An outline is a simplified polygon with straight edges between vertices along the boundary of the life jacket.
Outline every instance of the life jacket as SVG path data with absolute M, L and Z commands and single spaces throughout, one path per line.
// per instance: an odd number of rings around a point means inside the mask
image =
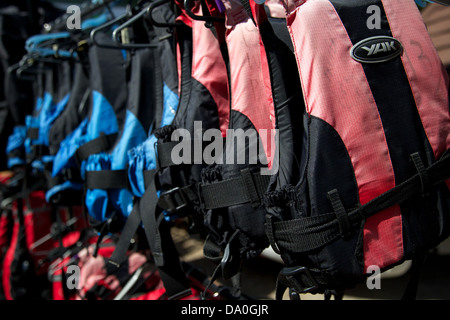
M 128 178 L 131 190 L 136 197 L 141 198 L 145 192 L 146 188 L 147 179 L 146 175 L 157 168 L 157 163 L 155 147 L 157 140 L 154 131 L 171 124 L 177 112 L 179 104 L 179 85 L 177 65 L 177 58 L 175 39 L 174 35 L 168 32 L 166 28 L 152 26 L 157 37 L 161 39 L 156 50 L 158 56 L 155 60 L 155 73 L 160 74 L 159 82 L 153 83 L 159 93 L 155 96 L 162 100 L 154 111 L 154 122 L 146 140 L 130 149 L 127 154 L 128 162 Z M 173 23 L 175 19 L 175 13 L 171 10 L 169 6 L 163 6 L 154 11 L 155 18 L 166 23 Z
M 87 118 L 89 110 L 89 100 L 91 92 L 88 76 L 89 71 L 88 62 L 84 58 L 83 61 L 75 64 L 73 72 L 73 83 L 69 100 L 66 106 L 59 117 L 54 122 L 49 130 L 49 154 L 54 159 L 60 149 L 61 143 Z M 46 200 L 53 205 L 82 205 L 83 201 L 83 191 L 81 187 L 82 180 L 79 166 L 66 166 L 59 170 L 57 174 L 54 174 L 53 163 L 52 160 L 52 165 L 47 167 L 46 176 L 47 183 L 46 190 Z M 58 155 L 56 166 L 60 166 L 60 158 Z
M 156 288 L 160 282 L 159 276 L 155 273 L 147 256 L 138 252 L 131 252 L 128 256 L 125 263 L 123 263 L 119 269 L 110 269 L 107 260 L 113 252 L 115 246 L 113 242 L 109 241 L 103 241 L 101 245 L 94 254 L 93 246 L 89 246 L 77 254 L 76 264 L 80 269 L 78 286 L 75 298 L 77 300 L 119 300 L 126 299 L 135 294 L 144 288 L 150 291 Z
M 54 178 L 62 176 L 60 183 L 53 186 L 47 191 L 46 196 L 49 203 L 60 194 L 70 190 L 83 190 L 86 170 L 86 161 L 90 155 L 110 151 L 117 141 L 119 131 L 123 129 L 126 117 L 127 84 L 126 67 L 126 61 L 121 50 L 110 49 L 97 46 L 89 42 L 88 50 L 88 71 L 89 87 L 88 114 L 61 142 L 53 160 L 51 175 Z M 97 218 L 100 222 L 102 215 L 107 215 L 106 208 L 98 212 Z M 107 42 L 106 35 L 101 34 L 97 37 L 103 42 Z
M 25 119 L 27 130 L 27 137 L 25 141 L 26 160 L 30 165 L 38 170 L 43 171 L 46 165 L 52 161 L 52 157 L 49 154 L 49 131 L 53 123 L 64 110 L 69 100 L 72 82 L 72 64 L 68 61 L 64 61 L 50 65 L 45 67 L 44 80 L 44 91 L 42 97 L 38 97 L 35 109 L 32 114 L 27 116 Z
M 47 270 L 51 261 L 48 261 L 48 253 L 61 244 L 68 245 L 67 241 L 59 242 L 69 230 L 81 230 L 86 227 L 81 210 L 76 212 L 68 212 L 66 208 L 55 209 L 45 201 L 44 191 L 38 190 L 30 193 L 23 197 L 19 197 L 11 203 L 11 209 L 13 221 L 12 232 L 8 247 L 4 256 L 2 268 L 2 283 L 6 300 L 35 299 L 49 299 L 51 295 L 50 288 L 50 283 L 47 278 Z M 64 225 L 67 229 L 63 230 Z M 73 218 L 71 222 L 68 221 Z
M 162 107 L 157 104 L 161 101 L 160 96 L 163 92 L 158 92 L 157 87 L 162 85 L 160 78 L 160 73 L 156 72 L 154 65 L 158 63 L 156 50 L 150 48 L 136 50 L 131 58 L 131 74 L 128 86 L 128 95 L 126 117 L 116 144 L 108 152 L 91 155 L 86 162 L 86 204 L 89 214 L 99 221 L 106 221 L 115 211 L 125 218 L 130 214 L 133 204 L 133 195 L 127 184 L 127 154 L 130 149 L 138 145 L 147 139 L 150 128 L 154 120 L 155 108 Z M 117 179 L 117 183 L 109 183 L 108 176 L 115 180 L 114 174 L 122 174 L 121 178 Z
M 420 261 L 427 251 L 449 236 L 449 147 L 450 143 L 449 80 L 414 2 L 385 0 L 351 1 L 318 0 L 314 1 L 285 1 L 287 24 L 293 43 L 306 107 L 303 117 L 294 120 L 303 123 L 303 134 L 297 138 L 302 144 L 299 179 L 293 183 L 285 183 L 267 193 L 265 205 L 269 215 L 266 226 L 268 236 L 275 251 L 279 253 L 286 265 L 278 277 L 277 298 L 281 298 L 287 286 L 296 293 L 336 293 L 341 296 L 342 291 L 367 278 L 373 268 L 383 271 L 406 260 Z
M 1 5 L 0 29 L 2 30 L 0 37 L 0 76 L 2 79 L 2 89 L 0 89 L 0 170 L 10 169 L 8 155 L 8 153 L 5 158 L 5 149 L 8 139 L 13 132 L 13 127 L 21 127 L 25 125 L 25 116 L 31 114 L 34 104 L 33 82 L 26 78 L 17 76 L 15 66 L 26 52 L 25 47 L 25 42 L 28 37 L 40 32 L 41 26 L 38 22 L 49 22 L 49 19 L 54 19 L 62 12 L 49 4 L 37 3 L 31 3 L 27 4 L 4 1 Z M 24 161 L 25 158 L 24 149 L 22 154 L 14 160 Z
M 163 282 L 167 299 L 180 299 L 192 295 L 192 289 L 183 269 L 170 234 L 170 227 L 173 220 L 181 216 L 198 217 L 198 200 L 195 196 L 196 181 L 200 180 L 200 173 L 203 163 L 194 164 L 188 159 L 185 164 L 177 165 L 170 161 L 173 145 L 171 138 L 172 133 L 178 129 L 189 134 L 189 148 L 194 140 L 194 121 L 198 121 L 203 130 L 210 128 L 219 129 L 221 121 L 227 121 L 227 116 L 223 117 L 222 112 L 226 114 L 228 109 L 226 67 L 217 41 L 212 32 L 204 27 L 203 23 L 194 22 L 187 16 L 181 3 L 177 4 L 180 12 L 176 20 L 182 23 L 175 28 L 176 51 L 171 50 L 171 55 L 166 58 L 174 58 L 169 65 L 177 64 L 178 68 L 170 70 L 169 79 L 177 78 L 176 85 L 179 102 L 176 109 L 172 108 L 171 121 L 164 121 L 142 145 L 135 148 L 129 153 L 130 162 L 129 171 L 130 182 L 138 199 L 125 225 L 117 250 L 111 260 L 116 264 L 123 260 L 123 255 L 131 237 L 142 222 L 151 250 Z M 180 200 L 179 196 L 185 193 L 190 194 L 189 203 L 184 203 L 180 206 L 175 203 Z M 197 204 L 197 210 L 190 212 Z M 163 110 L 168 110 L 166 104 Z
M 204 224 L 208 234 L 204 248 L 205 256 L 218 262 L 212 281 L 219 272 L 225 279 L 232 278 L 236 282 L 235 289 L 239 293 L 239 276 L 242 262 L 257 257 L 269 244 L 264 227 L 266 216 L 263 197 L 269 186 L 297 179 L 298 173 L 296 160 L 299 155 L 298 142 L 295 137 L 301 132 L 292 120 L 302 109 L 303 104 L 298 74 L 295 70 L 295 58 L 289 44 L 281 39 L 286 37 L 286 28 L 275 19 L 267 16 L 264 6 L 236 1 L 224 2 L 226 21 L 226 43 L 228 48 L 231 106 L 230 121 L 227 134 L 222 164 L 215 164 L 203 171 L 199 191 L 205 211 Z M 238 138 L 240 131 L 250 136 L 244 142 Z M 279 169 L 282 179 L 275 179 L 273 174 Z M 275 143 L 280 139 L 283 143 Z
M 44 96 L 47 90 L 47 110 L 51 104 L 51 95 L 53 92 L 53 83 L 46 84 L 46 79 L 52 77 L 52 72 L 48 69 L 46 73 L 42 71 L 36 75 L 32 84 L 32 90 L 28 93 L 32 98 L 32 109 L 30 113 L 23 116 L 23 120 L 14 126 L 13 131 L 8 138 L 6 149 L 6 152 L 8 159 L 7 163 L 8 169 L 12 169 L 18 166 L 24 166 L 27 161 L 27 157 L 30 161 L 33 157 L 31 148 L 31 138 L 37 139 L 39 134 L 39 123 L 38 119 L 44 100 Z M 39 67 L 44 69 L 44 63 L 39 63 Z M 34 122 L 34 128 L 31 128 L 31 122 Z M 16 77 L 10 73 L 10 78 L 14 78 Z M 9 82 L 13 82 L 13 80 L 8 78 Z
M 184 5 L 176 2 L 182 12 L 176 21 L 183 21 L 186 26 L 177 27 L 176 32 L 180 40 L 177 48 L 178 52 L 180 103 L 172 124 L 161 128 L 154 133 L 158 137 L 157 146 L 157 182 L 159 195 L 158 207 L 163 210 L 166 220 L 171 220 L 188 215 L 195 224 L 196 217 L 201 212 L 199 199 L 195 196 L 197 184 L 201 179 L 201 170 L 207 165 L 202 157 L 203 151 L 202 135 L 209 129 L 216 129 L 224 138 L 229 119 L 229 101 L 227 68 L 220 44 L 220 37 L 214 29 L 205 27 L 204 22 L 191 19 L 184 11 Z M 200 2 L 196 1 L 193 5 L 192 12 L 199 14 L 206 9 L 201 7 Z M 181 157 L 178 162 L 173 160 L 173 155 Z M 185 139 L 183 145 L 180 144 L 181 138 Z M 178 136 L 175 131 L 182 132 Z

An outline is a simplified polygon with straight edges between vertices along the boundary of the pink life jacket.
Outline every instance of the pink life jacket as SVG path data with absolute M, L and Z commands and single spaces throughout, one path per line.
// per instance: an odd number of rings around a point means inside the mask
M 329 289 L 338 291 L 367 276 L 374 266 L 383 271 L 407 259 L 414 259 L 444 240 L 450 233 L 449 195 L 448 164 L 450 140 L 449 79 L 428 34 L 416 5 L 411 1 L 375 0 L 357 1 L 311 0 L 284 1 L 287 12 L 287 24 L 293 42 L 306 108 L 303 118 L 303 153 L 300 166 L 302 174 L 297 184 L 283 186 L 269 194 L 267 208 L 271 215 L 268 230 L 272 245 L 281 255 L 288 267 L 280 274 L 280 282 L 298 292 L 323 292 Z M 298 280 L 294 285 L 292 277 Z

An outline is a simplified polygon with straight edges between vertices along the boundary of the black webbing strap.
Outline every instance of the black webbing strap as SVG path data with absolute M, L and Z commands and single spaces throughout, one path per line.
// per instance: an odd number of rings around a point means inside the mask
M 140 210 L 140 200 L 138 197 L 134 202 L 132 211 L 128 217 L 124 226 L 121 233 L 115 249 L 108 262 L 118 267 L 125 261 L 127 256 L 126 254 L 129 248 L 131 239 L 133 238 L 140 225 L 142 221 Z M 147 186 L 151 183 L 156 173 L 156 170 L 147 170 L 143 172 L 145 185 Z
M 22 159 L 24 157 L 24 153 L 23 149 L 19 148 L 17 149 L 11 150 L 7 155 L 8 159 L 18 158 Z
M 33 140 L 35 140 L 39 138 L 39 130 L 40 132 L 39 128 L 28 128 L 27 131 L 27 137 Z
M 197 188 L 197 184 L 193 184 L 183 187 L 177 187 L 165 192 L 160 195 L 158 202 L 158 207 L 159 207 L 169 213 L 175 213 L 182 209 L 186 208 L 192 202 L 199 199 Z
M 332 191 L 328 192 L 327 196 L 330 201 L 337 218 L 341 235 L 344 238 L 348 236 L 350 232 L 350 224 L 347 213 L 341 200 L 337 189 L 333 189 Z
M 157 161 L 158 169 L 161 169 L 182 164 L 203 164 L 202 154 L 204 145 L 204 141 L 200 139 L 191 139 L 187 141 L 179 141 L 157 142 Z M 184 161 L 181 163 L 176 163 L 173 161 L 172 150 L 179 144 L 185 144 L 190 143 L 190 150 L 191 150 L 189 159 L 181 159 Z M 201 153 L 197 155 L 197 146 L 201 146 Z
M 130 214 L 127 218 L 126 222 L 122 231 L 119 238 L 114 251 L 111 256 L 107 261 L 112 264 L 118 268 L 127 258 L 127 251 L 129 250 L 131 239 L 133 238 L 137 231 L 141 222 L 141 216 L 139 210 L 139 203 L 135 202 L 132 210 Z
M 171 141 L 167 142 L 158 142 L 157 147 L 157 156 L 158 160 L 157 163 L 159 168 L 164 168 L 176 165 L 172 160 L 172 149 L 181 141 Z
M 157 212 L 156 204 L 158 199 L 155 184 L 155 180 L 156 170 L 149 170 L 144 172 L 144 178 L 146 182 L 146 190 L 142 198 L 136 200 L 134 204 L 133 209 L 126 222 L 115 249 L 108 262 L 108 268 L 119 268 L 121 264 L 127 259 L 127 252 L 130 245 L 130 242 L 142 222 L 144 230 L 153 256 L 169 300 L 179 299 L 188 295 L 192 294 L 186 275 L 183 270 L 177 253 L 170 234 L 170 229 L 168 225 L 163 223 L 163 215 L 156 216 Z
M 422 195 L 425 196 L 427 191 L 430 187 L 430 179 L 427 173 L 424 165 L 420 157 L 419 153 L 415 153 L 411 155 L 411 159 L 413 162 L 419 175 L 422 187 Z
M 128 173 L 127 170 L 101 170 L 97 171 L 86 171 L 85 176 L 85 184 L 87 189 L 129 189 Z
M 143 223 L 145 233 L 150 246 L 151 251 L 165 288 L 169 300 L 179 299 L 188 295 L 192 294 L 190 286 L 181 264 L 178 253 L 170 233 L 170 228 L 169 224 L 165 222 L 163 213 L 157 209 L 158 196 L 155 181 L 156 169 L 152 177 L 148 175 L 146 179 L 148 183 L 146 190 L 139 203 L 142 223 Z
M 61 184 L 61 181 L 65 181 L 68 180 L 76 182 L 83 182 L 80 171 L 78 168 L 64 168 L 59 175 L 55 176 L 52 176 L 51 171 L 52 170 L 47 170 L 46 173 L 46 177 L 48 185 L 48 189 L 49 189 L 57 185 Z
M 247 203 L 251 203 L 254 208 L 261 204 L 261 199 L 266 191 L 270 179 L 270 175 L 262 175 L 258 173 L 250 173 L 247 168 L 241 171 L 241 175 L 238 177 L 209 184 L 202 184 L 199 188 L 205 209 L 214 209 Z
M 341 227 L 335 213 L 330 213 L 322 215 L 284 221 L 279 221 L 267 220 L 266 229 L 269 240 L 273 247 L 280 248 L 298 253 L 305 252 L 320 248 L 341 237 Z M 400 203 L 415 196 L 420 195 L 424 192 L 422 179 L 425 173 L 429 180 L 429 187 L 435 186 L 450 178 L 450 151 L 448 150 L 440 159 L 423 171 L 415 175 L 409 179 L 377 197 L 359 208 L 351 210 L 347 214 L 349 223 L 352 228 L 360 226 L 361 222 L 369 217 L 392 206 Z
M 117 133 L 106 135 L 102 133 L 99 137 L 88 142 L 79 147 L 76 152 L 75 155 L 76 160 L 79 165 L 85 160 L 92 154 L 96 154 L 101 152 L 108 151 L 112 146 L 116 140 L 118 135 Z

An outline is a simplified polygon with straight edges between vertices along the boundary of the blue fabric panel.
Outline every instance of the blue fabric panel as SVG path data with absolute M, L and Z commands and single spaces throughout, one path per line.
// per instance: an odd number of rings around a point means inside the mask
M 24 159 L 17 157 L 12 157 L 14 158 L 9 158 L 7 162 L 7 166 L 10 170 L 11 169 L 16 166 L 20 166 L 26 164 L 26 161 Z
M 37 97 L 36 100 L 35 110 L 38 111 L 40 111 L 41 108 L 43 103 L 44 98 L 42 97 Z
M 60 147 L 54 159 L 52 171 L 52 176 L 56 176 L 61 173 L 64 168 L 71 168 L 76 166 L 74 155 L 78 147 L 86 143 L 91 139 L 85 134 L 86 132 L 89 119 L 84 119 L 78 127 L 61 142 Z
M 8 140 L 6 150 L 6 154 L 8 154 L 12 152 L 12 151 L 22 147 L 24 143 L 26 138 L 27 130 L 26 126 L 17 126 L 13 128 L 13 132 L 8 138 Z
M 49 144 L 48 136 L 51 126 L 59 115 L 60 115 L 66 106 L 70 98 L 70 94 L 68 94 L 62 99 L 58 103 L 54 104 L 53 103 L 45 105 L 40 114 L 39 119 L 39 143 L 48 146 Z
M 129 168 L 128 172 L 129 180 L 133 193 L 138 197 L 142 197 L 145 191 L 144 177 L 143 172 L 146 170 L 151 170 L 156 169 L 156 154 L 155 147 L 157 139 L 154 135 L 150 135 L 142 144 L 128 151 L 128 162 Z M 163 89 L 164 98 L 163 105 L 163 114 L 160 127 L 161 127 L 171 124 L 176 114 L 179 102 L 179 96 L 171 90 L 164 82 Z
M 84 185 L 83 183 L 76 183 L 68 180 L 63 183 L 59 185 L 57 185 L 47 191 L 45 196 L 48 203 L 50 203 L 50 200 L 52 196 L 56 194 L 65 190 L 82 190 Z
M 128 150 L 140 144 L 146 139 L 147 135 L 144 129 L 139 121 L 133 113 L 127 110 L 125 123 L 119 141 L 110 154 L 103 153 L 92 155 L 87 159 L 85 169 L 87 171 L 110 170 L 121 170 L 126 168 L 126 157 Z M 129 190 L 123 189 L 110 189 L 106 190 L 88 189 L 86 197 L 86 206 L 90 215 L 96 219 L 103 221 L 111 215 L 113 211 L 118 211 L 127 217 L 131 212 L 133 205 L 133 195 Z M 102 212 L 98 212 L 101 208 Z
M 144 171 L 149 170 L 156 169 L 156 159 L 155 146 L 157 139 L 153 134 L 149 138 L 140 145 L 128 151 L 129 166 L 128 175 L 131 188 L 134 194 L 139 197 L 142 197 L 145 191 L 144 175 Z
M 93 103 L 92 108 L 92 112 L 89 123 L 87 127 L 87 135 L 91 140 L 99 137 L 102 132 L 107 135 L 118 132 L 119 128 L 116 116 L 113 108 L 103 95 L 97 91 L 92 92 Z
M 127 151 L 143 142 L 147 138 L 147 134 L 142 126 L 140 122 L 133 113 L 128 110 L 126 112 L 126 118 L 123 132 L 122 133 L 119 142 L 112 152 L 112 159 L 113 161 L 111 165 L 112 170 L 124 169 L 126 165 L 126 159 Z
M 161 123 L 160 127 L 162 127 L 168 125 L 172 123 L 177 111 L 179 102 L 179 98 L 177 94 L 175 93 L 164 83 L 163 88 L 163 100 L 164 98 L 163 105 L 163 114 Z
M 44 156 L 42 156 L 41 159 L 37 159 L 35 160 L 31 163 L 31 167 L 38 170 L 43 171 L 45 170 L 46 164 L 53 162 L 54 156 L 46 155 Z
M 107 135 L 118 132 L 118 122 L 113 108 L 109 102 L 104 98 L 102 94 L 96 91 L 92 91 L 92 112 L 89 118 L 83 120 L 79 126 L 69 135 L 62 141 L 54 160 L 52 175 L 56 176 L 65 168 L 73 167 L 76 165 L 74 156 L 77 149 L 84 144 L 94 139 L 99 137 L 102 132 Z M 82 176 L 84 172 L 82 169 Z

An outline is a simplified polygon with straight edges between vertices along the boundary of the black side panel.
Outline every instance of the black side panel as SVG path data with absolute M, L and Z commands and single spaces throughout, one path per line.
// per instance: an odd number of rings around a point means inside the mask
M 70 98 L 66 107 L 60 116 L 58 117 L 50 128 L 49 139 L 50 146 L 49 147 L 51 154 L 56 154 L 59 148 L 61 141 L 76 128 L 87 115 L 88 111 L 89 86 L 89 82 L 84 65 L 76 64 L 74 68 L 74 75 L 73 86 Z
M 131 78 L 128 85 L 129 91 L 128 108 L 139 120 L 147 133 L 154 120 L 154 113 L 156 109 L 163 109 L 162 102 L 162 81 L 157 58 L 157 51 L 154 49 L 140 49 L 135 52 L 132 58 L 131 73 Z
M 166 28 L 155 28 L 155 32 L 158 37 L 164 37 L 165 40 L 158 42 L 159 46 L 157 50 L 159 55 L 158 60 L 159 65 L 158 69 L 160 69 L 162 79 L 161 80 L 163 85 L 168 86 L 166 87 L 178 96 L 178 75 L 174 38 L 173 36 L 168 37 L 167 30 Z M 162 119 L 162 115 L 163 109 L 156 109 L 155 114 L 155 124 L 154 128 L 156 129 L 160 127 Z
M 176 37 L 178 38 L 178 42 L 180 54 L 181 63 L 180 70 L 181 68 L 180 90 L 181 88 L 179 105 L 177 111 L 173 124 L 178 127 L 183 127 L 184 118 L 188 110 L 189 101 L 191 96 L 192 76 L 192 29 L 187 26 L 183 26 L 177 27 L 176 32 Z
M 192 85 L 189 102 L 188 113 L 187 111 L 182 118 L 181 115 L 177 118 L 176 126 L 187 129 L 192 135 L 194 131 L 194 121 L 201 121 L 203 131 L 212 128 L 219 129 L 219 119 L 217 105 L 208 89 L 201 83 L 194 78 L 191 79 Z
M 217 105 L 208 89 L 200 82 L 192 76 L 192 30 L 184 26 L 177 30 L 180 48 L 181 62 L 181 89 L 179 106 L 173 124 L 173 128 L 181 128 L 189 131 L 191 138 L 194 138 L 194 122 L 200 122 L 203 132 L 211 128 L 219 129 L 219 118 Z M 191 165 L 187 164 L 169 168 L 165 168 L 159 176 L 159 180 L 163 191 L 174 186 L 183 186 L 201 180 L 201 170 L 207 165 L 203 164 L 197 164 Z M 166 135 L 166 139 L 170 139 L 171 132 Z
M 272 88 L 272 93 L 276 118 L 276 127 L 279 131 L 279 162 L 277 175 L 272 180 L 269 189 L 274 189 L 289 184 L 295 185 L 300 180 L 300 160 L 302 148 L 302 140 L 298 138 L 301 137 L 303 132 L 303 123 L 297 119 L 301 119 L 305 108 L 299 76 L 295 56 L 291 50 L 292 43 L 289 38 L 290 46 L 284 42 L 288 39 L 283 40 L 279 38 L 280 34 L 289 36 L 285 23 L 277 26 L 278 33 L 276 35 L 273 25 L 266 22 L 260 26 L 260 31 L 266 52 L 267 56 Z
M 177 113 L 176 119 L 177 119 L 176 127 L 185 129 L 189 131 L 193 139 L 194 137 L 194 121 L 201 121 L 202 131 L 203 132 L 211 128 L 219 129 L 219 119 L 217 111 L 217 106 L 208 90 L 199 82 L 193 78 L 189 80 L 192 91 L 190 93 L 189 108 L 184 109 L 189 112 L 184 112 L 182 118 L 181 113 Z M 162 170 L 159 179 L 162 190 L 166 191 L 173 188 L 173 186 L 183 186 L 193 182 L 199 182 L 201 179 L 201 171 L 207 165 L 196 164 L 192 165 L 188 164 L 183 164 L 175 167 L 166 168 Z M 171 131 L 167 134 L 166 138 L 170 139 Z
M 205 223 L 209 233 L 218 245 L 223 246 L 235 230 L 240 230 L 239 237 L 242 259 L 248 259 L 256 257 L 264 248 L 268 246 L 268 242 L 265 232 L 264 224 L 266 217 L 266 213 L 265 209 L 262 205 L 255 208 L 250 203 L 246 203 L 208 211 L 205 218 Z M 224 165 L 211 166 L 203 172 L 203 181 L 205 184 L 217 181 L 226 180 L 240 176 L 240 171 L 244 169 L 248 169 L 253 173 L 260 173 L 260 168 L 264 166 L 259 162 L 256 164 L 249 164 L 249 154 L 250 144 L 247 137 L 244 148 L 240 148 L 236 140 L 233 144 L 233 158 L 226 154 L 226 147 L 224 147 Z M 244 133 L 250 130 L 257 132 L 255 127 L 247 117 L 241 113 L 231 109 L 230 118 L 230 128 L 242 129 Z M 245 159 L 244 164 L 238 164 L 238 157 L 245 153 Z M 256 143 L 260 137 L 256 135 Z
M 89 57 L 90 71 L 89 76 L 91 89 L 97 91 L 102 94 L 107 101 L 111 104 L 115 112 L 120 129 L 124 123 L 126 111 L 127 87 L 126 62 L 122 54 L 121 50 L 104 48 L 93 46 L 89 50 Z M 105 34 L 98 34 L 98 41 L 102 43 L 107 43 L 111 40 Z
M 333 127 L 321 119 L 314 117 L 310 117 L 308 128 L 309 144 L 309 156 L 307 166 L 307 180 L 309 192 L 309 199 L 311 203 L 309 208 L 305 208 L 307 216 L 313 216 L 333 212 L 333 209 L 327 197 L 327 192 L 337 188 L 345 209 L 350 209 L 355 208 L 359 205 L 358 188 L 352 164 L 346 148 L 340 137 Z

